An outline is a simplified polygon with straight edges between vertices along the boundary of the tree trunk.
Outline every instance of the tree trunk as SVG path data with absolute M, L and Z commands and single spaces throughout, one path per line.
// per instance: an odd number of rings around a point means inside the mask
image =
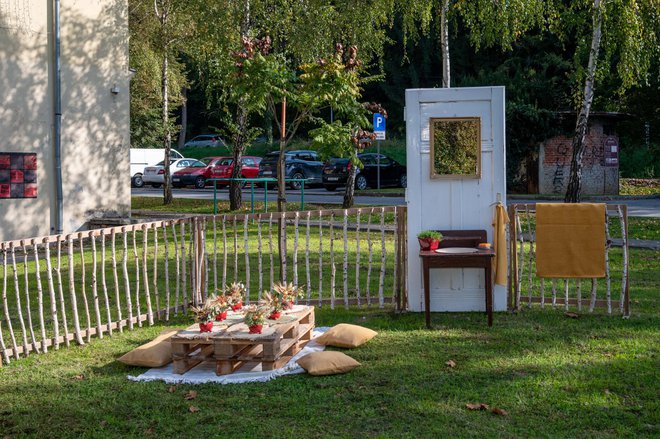
M 278 211 L 282 212 L 286 211 L 286 196 L 285 177 L 286 179 L 285 170 L 285 150 L 287 142 L 286 139 L 286 99 L 285 97 L 282 103 L 281 122 L 280 134 L 279 155 L 277 166 L 278 194 L 277 204 L 278 202 Z
M 245 151 L 246 146 L 246 139 L 245 134 L 248 130 L 249 114 L 244 99 L 240 99 L 237 106 L 236 115 L 236 131 L 233 137 L 232 147 L 233 151 L 233 164 L 231 178 L 233 179 L 241 177 L 242 165 L 242 157 Z M 234 211 L 240 209 L 242 205 L 242 181 L 231 180 L 229 186 L 230 210 Z M 244 11 L 240 29 L 241 37 L 247 37 L 250 29 L 250 0 L 245 0 L 244 5 Z
M 352 207 L 354 203 L 355 181 L 357 173 L 358 168 L 355 164 L 351 163 L 351 167 L 349 173 L 346 184 L 345 192 L 343 200 L 342 208 L 347 209 Z
M 441 41 L 442 63 L 442 88 L 450 88 L 450 64 L 449 41 L 449 37 L 448 28 L 449 30 L 448 20 L 449 0 L 443 0 L 441 11 L 441 18 L 440 22 L 441 28 L 440 37 Z
M 248 112 L 244 104 L 239 102 L 236 119 L 237 131 L 233 139 L 233 163 L 231 179 L 241 178 L 242 166 L 242 159 L 246 146 L 246 139 L 244 133 L 247 132 Z M 242 181 L 232 180 L 229 186 L 230 210 L 237 210 L 241 208 L 242 204 Z
M 582 173 L 582 163 L 585 147 L 584 143 L 588 125 L 588 120 L 594 93 L 594 76 L 599 52 L 602 30 L 604 0 L 594 0 L 593 7 L 593 29 L 591 46 L 581 108 L 577 119 L 575 132 L 572 144 L 573 152 L 569 180 L 564 201 L 568 203 L 575 203 L 580 202 L 581 195 Z
M 173 200 L 170 176 L 170 169 L 169 165 L 170 161 L 171 145 L 171 133 L 169 123 L 169 108 L 168 71 L 169 63 L 167 51 L 165 47 L 165 53 L 163 57 L 162 73 L 162 98 L 163 102 L 162 107 L 162 122 L 164 131 L 163 142 L 165 150 L 164 161 L 164 185 L 163 183 L 164 198 L 163 203 L 166 205 L 171 204 Z
M 187 128 L 187 87 L 182 87 L 182 94 L 183 100 L 181 108 L 181 124 L 179 132 L 178 141 L 177 145 L 179 149 L 183 148 L 185 143 Z

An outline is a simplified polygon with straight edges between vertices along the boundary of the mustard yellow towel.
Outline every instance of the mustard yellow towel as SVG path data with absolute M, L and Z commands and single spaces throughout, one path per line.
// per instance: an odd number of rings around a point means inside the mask
M 505 208 L 502 203 L 498 203 L 495 208 L 495 213 L 492 225 L 494 229 L 493 238 L 494 239 L 493 248 L 495 253 L 495 257 L 493 262 L 495 277 L 495 284 L 506 286 L 507 284 L 507 271 L 508 267 L 507 260 L 506 233 L 506 226 L 509 222 L 509 218 Z
M 602 204 L 581 203 L 577 204 L 547 203 L 538 203 L 536 207 L 536 268 L 538 276 L 544 278 L 600 278 L 605 276 L 605 246 L 606 236 L 605 232 L 606 206 Z

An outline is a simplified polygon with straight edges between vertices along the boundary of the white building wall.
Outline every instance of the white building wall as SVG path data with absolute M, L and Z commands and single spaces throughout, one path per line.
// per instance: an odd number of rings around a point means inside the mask
M 414 311 L 423 311 L 423 286 L 421 261 L 417 254 L 419 247 L 416 236 L 420 231 L 429 229 L 450 230 L 482 229 L 487 231 L 489 243 L 493 238 L 492 222 L 494 210 L 493 203 L 499 200 L 506 204 L 504 87 L 479 87 L 475 88 L 419 89 L 406 90 L 406 114 L 408 187 L 406 193 L 408 209 L 408 286 L 409 308 Z M 433 117 L 481 117 L 481 178 L 430 179 L 429 120 Z M 484 278 L 483 269 L 432 269 L 430 275 L 430 305 L 432 311 L 485 311 Z M 506 310 L 506 287 L 495 286 L 494 310 Z
M 61 2 L 62 168 L 64 203 L 64 232 L 79 230 L 91 216 L 108 213 L 126 216 L 130 215 L 129 132 L 128 8 L 127 0 L 70 0 Z M 53 68 L 52 1 L 8 0 L 0 4 L 0 90 L 4 98 L 0 108 L 0 152 L 36 152 L 38 163 L 38 195 L 36 199 L 0 199 L 0 240 L 23 238 L 54 233 L 56 218 L 53 136 Z M 114 96 L 109 90 L 116 84 L 120 93 Z

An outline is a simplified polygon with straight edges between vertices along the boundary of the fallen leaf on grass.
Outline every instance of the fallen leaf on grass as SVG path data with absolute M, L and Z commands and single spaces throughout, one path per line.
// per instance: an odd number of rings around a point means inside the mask
M 488 410 L 489 408 L 490 407 L 486 404 L 482 403 L 467 403 L 466 406 L 469 410 Z
M 452 368 L 456 367 L 456 363 L 455 361 L 450 359 L 449 361 L 445 362 L 445 365 L 451 368 Z
M 185 400 L 192 400 L 196 398 L 198 394 L 197 391 L 192 390 L 188 392 L 184 395 Z
M 170 393 L 172 393 L 176 392 L 177 388 L 176 386 L 172 385 L 171 387 L 170 385 L 167 391 Z
M 502 416 L 508 416 L 508 412 L 502 409 L 495 407 L 493 407 L 491 411 L 491 413 Z
M 570 312 L 565 312 L 564 314 L 566 317 L 576 319 L 580 317 L 580 315 L 576 313 Z
M 200 409 L 198 407 L 194 406 L 190 406 L 189 408 L 189 412 L 191 413 L 195 413 L 200 411 Z

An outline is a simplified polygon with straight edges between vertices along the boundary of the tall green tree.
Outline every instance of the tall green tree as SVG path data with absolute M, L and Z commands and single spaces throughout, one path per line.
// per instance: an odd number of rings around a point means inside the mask
M 469 39 L 475 49 L 492 47 L 497 45 L 506 50 L 510 49 L 512 44 L 523 34 L 531 29 L 542 26 L 548 13 L 547 6 L 548 2 L 541 0 L 402 0 L 399 4 L 398 9 L 403 17 L 405 34 L 415 39 L 419 37 L 419 32 L 414 24 L 417 23 L 422 33 L 428 32 L 434 15 L 439 15 L 439 35 L 442 58 L 442 87 L 451 87 L 451 71 L 449 35 L 450 24 L 460 19 L 469 34 Z
M 581 92 L 577 96 L 580 102 L 572 146 L 573 151 L 569 180 L 564 202 L 580 202 L 582 181 L 582 161 L 585 149 L 585 138 L 599 70 L 603 72 L 616 70 L 619 82 L 618 92 L 623 93 L 633 86 L 647 82 L 650 74 L 659 74 L 650 72 L 650 67 L 660 52 L 658 46 L 658 37 L 659 9 L 656 0 L 592 0 L 571 2 L 563 12 L 564 16 L 562 21 L 570 26 L 576 19 L 586 23 L 591 22 L 591 31 L 582 35 L 591 35 L 591 39 L 583 38 L 576 51 L 578 77 L 582 77 L 584 82 Z M 582 63 L 585 56 L 580 56 L 586 49 L 586 41 L 589 41 L 586 69 Z

